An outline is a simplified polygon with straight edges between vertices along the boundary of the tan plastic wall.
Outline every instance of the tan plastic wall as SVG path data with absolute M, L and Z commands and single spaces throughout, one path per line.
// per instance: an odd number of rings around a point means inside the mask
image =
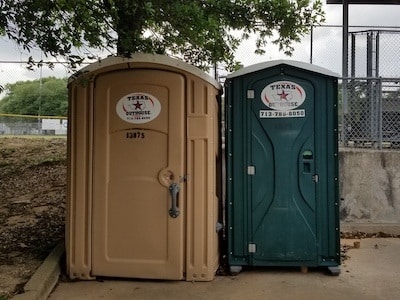
M 69 86 L 69 114 L 68 137 L 68 180 L 66 230 L 66 240 L 67 272 L 72 279 L 94 279 L 90 276 L 92 263 L 91 256 L 91 243 L 92 239 L 91 234 L 92 228 L 91 224 L 92 200 L 92 169 L 93 149 L 92 145 L 93 137 L 93 99 L 92 95 L 93 87 L 93 82 L 81 86 L 77 81 Z
M 218 107 L 215 100 L 217 91 L 214 87 L 206 84 L 196 78 L 190 77 L 188 85 L 187 128 L 187 159 L 188 177 L 187 213 L 186 274 L 186 281 L 208 281 L 213 279 L 218 263 L 218 240 L 216 230 L 218 219 L 218 201 L 216 193 L 216 158 L 218 151 Z
M 214 82 L 210 81 L 204 73 L 175 60 L 155 55 L 138 55 L 130 59 L 126 59 L 114 57 L 95 64 L 83 70 L 82 75 L 71 79 L 69 83 L 69 91 L 68 182 L 66 233 L 67 272 L 70 278 L 86 280 L 94 278 L 92 271 L 93 260 L 92 251 L 92 233 L 97 229 L 92 227 L 93 189 L 93 140 L 95 131 L 93 118 L 94 112 L 93 90 L 97 75 L 113 71 L 133 68 L 167 70 L 178 73 L 184 76 L 186 80 L 186 156 L 187 180 L 184 184 L 186 189 L 185 210 L 182 214 L 184 218 L 184 251 L 182 277 L 189 281 L 209 281 L 214 279 L 219 260 L 218 245 L 218 236 L 216 230 L 218 219 L 217 171 L 216 164 L 219 146 L 218 104 L 217 99 L 220 93 L 220 87 Z

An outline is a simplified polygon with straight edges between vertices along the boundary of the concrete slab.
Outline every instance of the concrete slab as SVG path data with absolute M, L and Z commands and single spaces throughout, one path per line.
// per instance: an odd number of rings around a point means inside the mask
M 225 299 L 234 300 L 238 299 L 265 300 L 271 299 L 324 300 L 335 299 L 348 300 L 379 300 L 400 299 L 400 238 L 371 238 L 360 240 L 360 249 L 350 249 L 347 254 L 350 258 L 343 263 L 341 276 L 330 276 L 324 271 L 310 269 L 308 273 L 301 273 L 298 268 L 259 268 L 251 270 L 246 270 L 235 276 L 219 276 L 212 282 L 192 282 L 108 279 L 104 279 L 100 281 L 60 282 L 48 298 L 52 300 L 128 299 L 200 299 L 208 300 L 217 299 Z M 354 240 L 343 240 L 341 244 L 347 244 L 353 246 Z
M 53 250 L 31 278 L 24 286 L 24 293 L 15 295 L 11 300 L 45 300 L 51 292 L 58 281 L 61 271 L 60 260 L 64 253 L 65 248 L 64 243 L 61 243 L 53 249 Z
M 341 232 L 360 232 L 372 234 L 373 233 L 377 233 L 381 232 L 385 234 L 396 235 L 400 235 L 400 224 L 398 223 L 369 223 L 345 222 L 341 222 L 340 227 Z

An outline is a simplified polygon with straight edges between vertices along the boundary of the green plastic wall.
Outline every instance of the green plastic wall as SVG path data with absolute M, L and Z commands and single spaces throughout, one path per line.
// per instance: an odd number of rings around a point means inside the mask
M 340 247 L 338 177 L 337 78 L 329 73 L 316 72 L 312 67 L 301 68 L 288 62 L 277 64 L 247 72 L 237 72 L 228 77 L 225 84 L 226 140 L 226 209 L 228 253 L 228 263 L 232 266 L 337 266 L 340 262 Z

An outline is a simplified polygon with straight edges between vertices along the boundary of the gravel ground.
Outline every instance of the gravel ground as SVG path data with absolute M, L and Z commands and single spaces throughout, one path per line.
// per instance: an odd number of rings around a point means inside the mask
M 64 239 L 65 202 L 66 194 L 66 138 L 18 138 L 0 137 L 0 300 L 10 298 L 21 291 L 23 286 L 29 279 L 57 243 Z

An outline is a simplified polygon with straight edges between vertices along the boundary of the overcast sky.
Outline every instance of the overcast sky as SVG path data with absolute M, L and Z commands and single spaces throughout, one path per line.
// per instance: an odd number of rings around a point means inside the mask
M 318 28 L 314 30 L 313 45 L 313 63 L 329 69 L 337 73 L 341 73 L 342 41 L 342 27 L 336 28 Z M 354 26 L 389 26 L 398 27 L 400 32 L 400 5 L 349 5 L 349 27 Z M 310 36 L 305 36 L 300 44 L 295 44 L 295 51 L 292 57 L 288 57 L 281 53 L 277 47 L 273 45 L 267 46 L 267 52 L 265 56 L 251 55 L 255 47 L 252 47 L 252 43 L 247 42 L 242 44 L 237 52 L 238 59 L 243 62 L 244 67 L 249 65 L 267 60 L 284 59 L 293 59 L 308 62 L 310 62 Z M 324 4 L 324 10 L 326 14 L 326 20 L 325 25 L 342 25 L 342 5 L 330 5 Z M 359 28 L 350 28 L 350 31 L 359 30 L 364 30 Z M 400 49 L 400 44 L 397 44 L 396 49 Z
M 313 40 L 314 44 L 313 51 L 313 63 L 329 69 L 337 73 L 341 73 L 341 42 L 342 34 L 341 28 L 324 28 L 315 30 Z M 349 5 L 349 26 L 389 26 L 400 27 L 400 5 Z M 267 53 L 263 56 L 252 54 L 255 47 L 253 41 L 245 41 L 239 48 L 237 52 L 237 58 L 245 66 L 269 60 L 282 59 L 293 59 L 308 62 L 310 61 L 310 37 L 306 35 L 300 44 L 295 44 L 295 54 L 291 57 L 287 57 L 280 53 L 276 46 L 270 44 L 266 49 Z M 40 76 L 38 72 L 32 72 L 25 69 L 23 63 L 20 65 L 0 63 L 0 85 L 23 80 L 36 79 Z M 33 55 L 36 59 L 40 59 L 40 52 L 26 53 L 5 38 L 3 36 L 0 40 L 0 61 L 26 61 L 29 56 Z M 342 25 L 342 5 L 328 5 L 324 4 L 324 9 L 326 13 L 326 24 L 333 25 Z M 55 71 L 51 71 L 46 66 L 42 70 L 42 77 L 50 76 L 65 77 L 70 75 L 65 68 L 61 66 L 57 66 Z M 400 48 L 400 43 L 396 48 Z

